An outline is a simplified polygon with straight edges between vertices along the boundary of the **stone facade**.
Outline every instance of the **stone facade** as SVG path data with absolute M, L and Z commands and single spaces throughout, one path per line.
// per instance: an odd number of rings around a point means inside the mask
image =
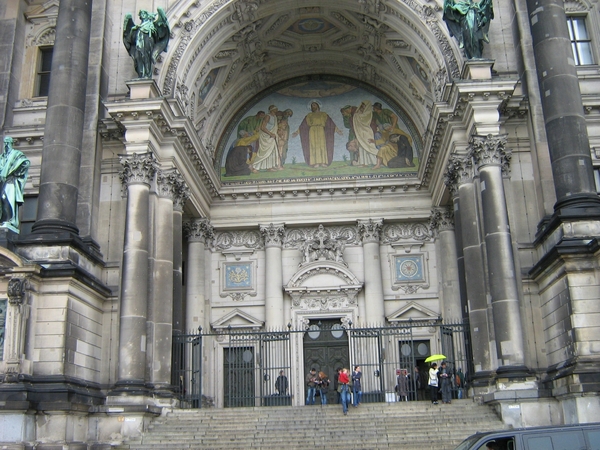
M 518 426 L 596 421 L 600 414 L 600 274 L 598 270 L 600 225 L 600 128 L 600 20 L 596 1 L 528 0 L 497 1 L 483 60 L 466 60 L 442 19 L 443 0 L 338 0 L 307 5 L 277 0 L 160 0 L 152 4 L 165 10 L 172 31 L 169 46 L 154 65 L 154 79 L 136 79 L 133 64 L 121 41 L 122 12 L 137 13 L 134 0 L 17 0 L 0 4 L 0 50 L 6 56 L 0 69 L 0 127 L 31 161 L 19 236 L 0 232 L 0 306 L 5 308 L 0 369 L 0 442 L 63 444 L 94 443 L 105 446 L 139 434 L 152 416 L 179 405 L 172 391 L 172 335 L 193 331 L 301 329 L 313 320 L 337 320 L 346 326 L 387 326 L 411 320 L 468 320 L 472 343 L 471 397 L 495 405 L 506 423 Z M 227 178 L 225 168 L 237 124 L 275 99 L 293 98 L 294 106 L 334 97 L 362 102 L 348 93 L 354 90 L 384 103 L 415 153 L 400 169 L 352 165 L 349 128 L 334 108 L 327 109 L 338 131 L 333 158 L 320 168 L 301 163 L 300 140 L 292 137 L 306 113 L 296 108 L 290 118 L 288 158 L 282 171 L 272 170 Z M 224 407 L 224 342 L 215 338 L 203 369 L 203 392 L 219 407 Z M 53 49 L 48 96 L 41 94 L 43 52 Z M 295 349 L 291 383 L 302 390 L 302 351 Z M 573 47 L 566 26 L 574 21 L 590 35 Z M 430 341 L 431 351 L 441 350 L 430 332 L 419 337 Z M 573 58 L 572 47 L 584 52 L 582 59 Z M 301 394 L 292 404 L 303 405 Z

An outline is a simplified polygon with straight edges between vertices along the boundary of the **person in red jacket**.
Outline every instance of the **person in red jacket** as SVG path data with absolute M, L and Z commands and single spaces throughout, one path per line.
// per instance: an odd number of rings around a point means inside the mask
M 349 371 L 347 368 L 343 368 L 339 376 L 338 381 L 338 388 L 340 391 L 343 410 L 344 415 L 347 415 L 348 410 L 348 406 L 350 399 L 350 393 L 349 384 L 350 382 Z

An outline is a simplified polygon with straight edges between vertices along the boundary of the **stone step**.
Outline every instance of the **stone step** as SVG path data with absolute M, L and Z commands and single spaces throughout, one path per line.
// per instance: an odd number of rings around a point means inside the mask
M 478 431 L 495 430 L 506 428 L 490 407 L 477 405 L 470 400 L 460 400 L 448 405 L 433 405 L 427 402 L 361 404 L 359 408 L 350 408 L 347 417 L 342 414 L 341 405 L 326 405 L 294 407 L 264 407 L 188 410 L 174 410 L 152 421 L 147 430 L 141 438 L 127 442 L 116 448 L 135 450 L 164 449 L 238 449 L 259 448 L 264 450 L 285 448 L 290 449 L 320 448 L 332 450 L 401 448 L 405 450 L 432 448 L 437 450 L 452 449 L 466 437 Z

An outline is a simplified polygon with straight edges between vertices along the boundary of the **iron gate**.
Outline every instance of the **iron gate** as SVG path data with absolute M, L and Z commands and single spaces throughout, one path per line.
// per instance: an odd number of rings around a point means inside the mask
M 301 330 L 259 331 L 237 331 L 229 329 L 218 333 L 199 333 L 173 336 L 173 389 L 183 408 L 198 408 L 213 402 L 229 407 L 292 405 L 294 396 L 304 399 L 304 366 L 301 366 L 306 343 L 310 340 L 309 333 L 315 334 L 314 322 L 311 327 Z M 420 322 L 412 321 L 393 326 L 364 328 L 338 327 L 333 331 L 347 335 L 349 370 L 358 365 L 362 370 L 362 402 L 392 402 L 424 399 L 423 391 L 427 385 L 425 358 L 434 353 L 444 353 L 450 371 L 454 374 L 461 367 L 467 382 L 473 372 L 468 323 L 444 323 L 440 320 Z M 205 387 L 203 393 L 203 375 L 213 380 L 212 391 Z M 219 349 L 222 364 L 218 366 L 219 354 L 215 353 L 215 348 Z M 454 397 L 458 390 L 452 376 Z M 330 362 L 328 367 L 332 367 L 338 362 Z M 331 381 L 334 374 L 329 373 Z

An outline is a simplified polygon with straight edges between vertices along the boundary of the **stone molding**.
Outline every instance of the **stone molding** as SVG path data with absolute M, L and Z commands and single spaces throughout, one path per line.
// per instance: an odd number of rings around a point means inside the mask
M 123 186 L 140 183 L 150 186 L 153 178 L 158 169 L 158 164 L 155 157 L 152 153 L 144 153 L 140 154 L 134 153 L 131 155 L 123 155 L 119 156 L 120 162 L 124 168 L 119 173 L 119 177 Z

